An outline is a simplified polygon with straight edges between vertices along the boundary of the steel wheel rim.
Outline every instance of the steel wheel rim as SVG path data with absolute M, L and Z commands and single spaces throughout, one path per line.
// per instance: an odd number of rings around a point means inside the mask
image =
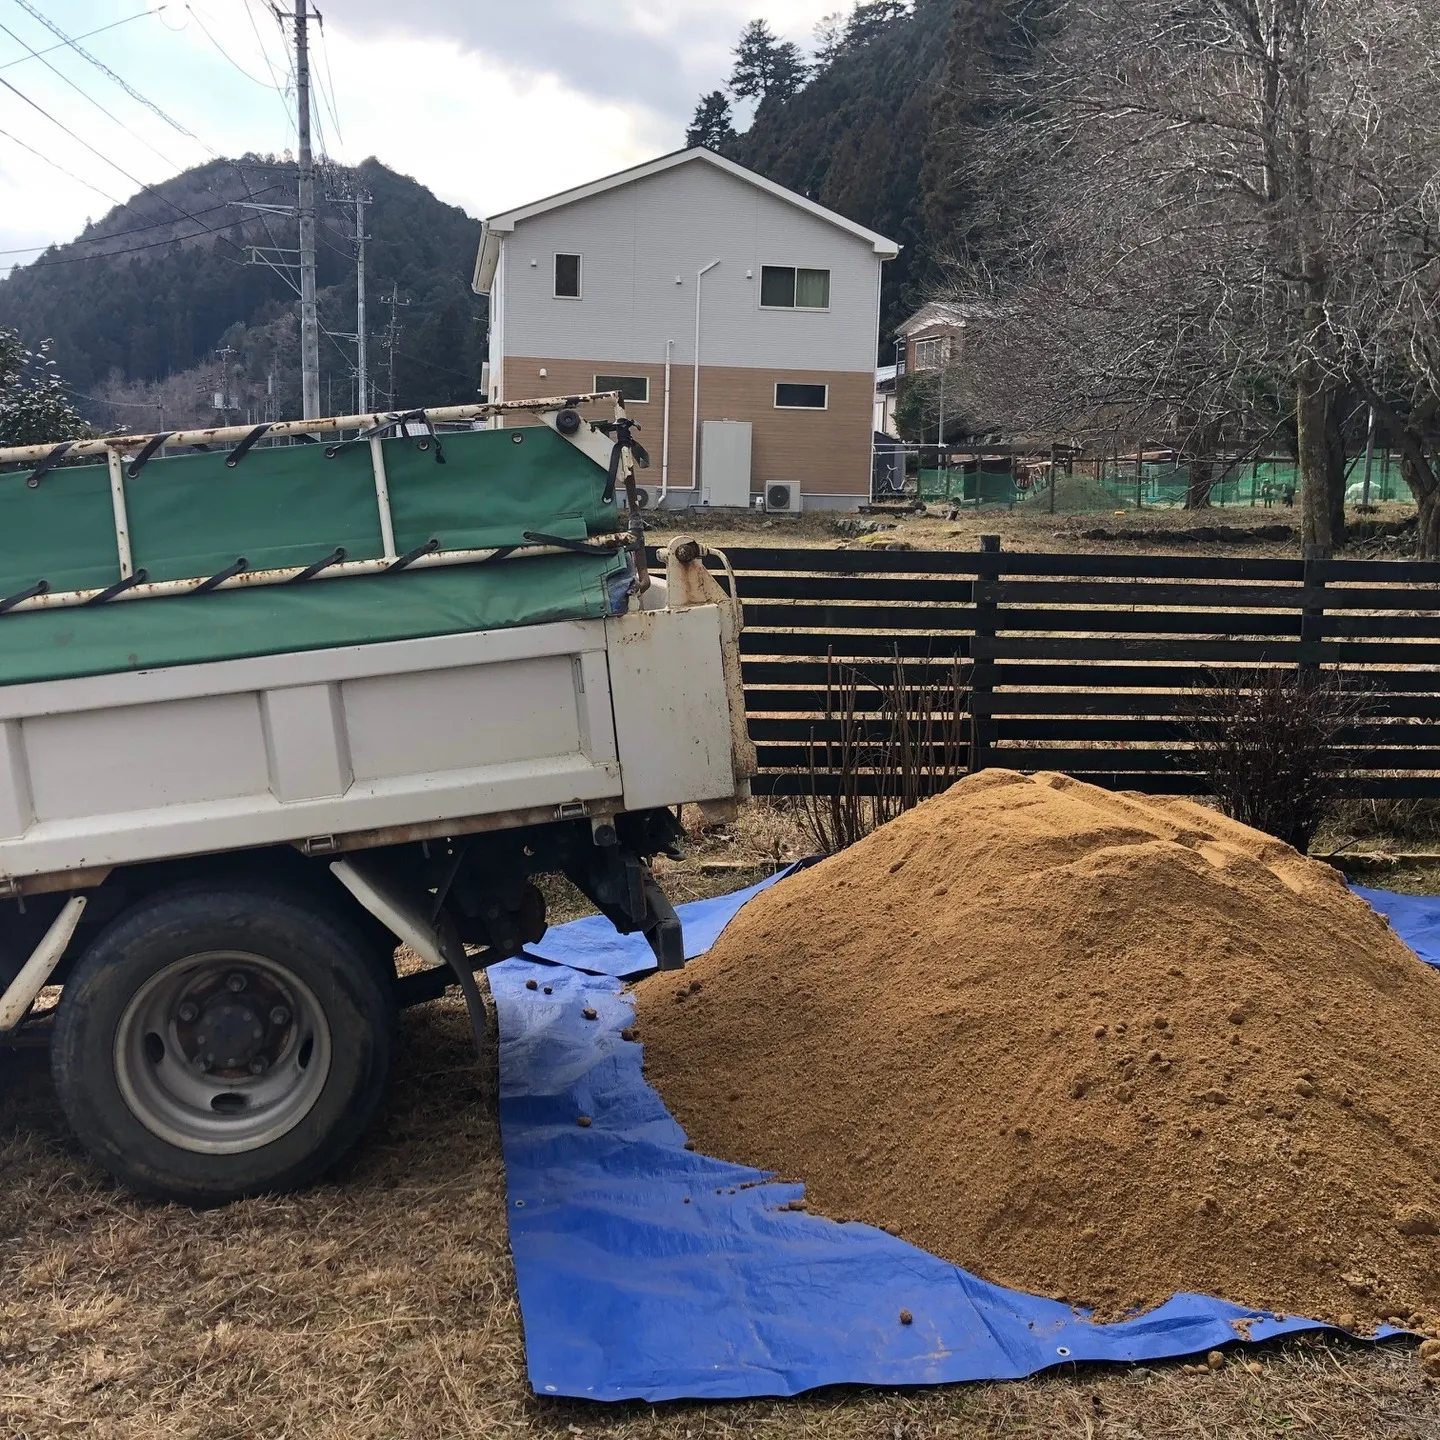
M 116 1028 L 113 1055 L 118 1088 L 131 1113 L 151 1133 L 183 1150 L 206 1154 L 233 1154 L 259 1149 L 291 1131 L 314 1107 L 328 1079 L 332 1056 L 331 1030 L 314 992 L 286 966 L 248 951 L 207 951 L 172 962 L 153 975 L 127 1002 Z

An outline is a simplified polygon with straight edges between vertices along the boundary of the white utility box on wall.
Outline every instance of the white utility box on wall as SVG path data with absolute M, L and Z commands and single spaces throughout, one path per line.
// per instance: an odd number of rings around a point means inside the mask
M 705 420 L 702 425 L 701 472 L 702 502 L 708 506 L 747 508 L 750 504 L 751 480 L 752 426 L 750 422 L 726 420 Z

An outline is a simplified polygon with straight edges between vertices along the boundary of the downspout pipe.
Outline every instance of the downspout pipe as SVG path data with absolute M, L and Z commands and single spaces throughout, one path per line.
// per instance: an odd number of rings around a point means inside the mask
M 694 492 L 698 487 L 698 468 L 700 433 L 700 422 L 699 413 L 702 281 L 704 276 L 721 263 L 718 258 L 697 270 L 693 361 L 694 365 L 692 411 L 692 470 L 690 488 Z
M 657 502 L 657 508 L 663 507 L 669 488 L 670 421 L 671 413 L 671 391 L 673 339 L 667 339 L 665 346 L 663 420 L 662 421 L 662 481 Z

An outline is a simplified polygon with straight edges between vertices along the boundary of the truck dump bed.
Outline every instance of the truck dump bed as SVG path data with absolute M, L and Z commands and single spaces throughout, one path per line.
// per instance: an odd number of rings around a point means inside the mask
M 144 450 L 111 448 L 105 463 L 0 475 L 0 893 L 29 893 L 95 883 L 117 864 L 286 843 L 317 854 L 699 801 L 734 799 L 754 767 L 745 736 L 735 637 L 739 616 L 693 554 L 668 598 L 663 580 L 640 597 L 631 556 L 618 541 L 609 443 L 552 400 L 547 425 L 209 453 L 143 460 Z

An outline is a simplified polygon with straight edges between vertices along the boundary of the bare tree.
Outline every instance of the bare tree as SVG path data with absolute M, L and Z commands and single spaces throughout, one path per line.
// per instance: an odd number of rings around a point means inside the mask
M 998 406 L 1031 406 L 1030 425 L 1064 414 L 1071 428 L 1141 435 L 1162 423 L 1202 460 L 1201 481 L 1222 437 L 1292 436 L 1302 482 L 1304 543 L 1327 552 L 1343 537 L 1344 426 L 1351 422 L 1357 396 L 1375 403 L 1399 449 L 1434 543 L 1440 394 L 1435 177 L 1440 155 L 1440 14 L 1425 0 L 1016 0 L 1034 32 L 1035 63 L 1007 84 L 1013 123 L 992 128 L 978 154 L 1008 208 L 1025 191 L 1024 223 L 1013 237 L 1020 260 L 998 275 L 988 257 L 969 255 L 956 282 L 963 294 L 980 290 L 1007 307 L 1009 364 L 999 365 Z

